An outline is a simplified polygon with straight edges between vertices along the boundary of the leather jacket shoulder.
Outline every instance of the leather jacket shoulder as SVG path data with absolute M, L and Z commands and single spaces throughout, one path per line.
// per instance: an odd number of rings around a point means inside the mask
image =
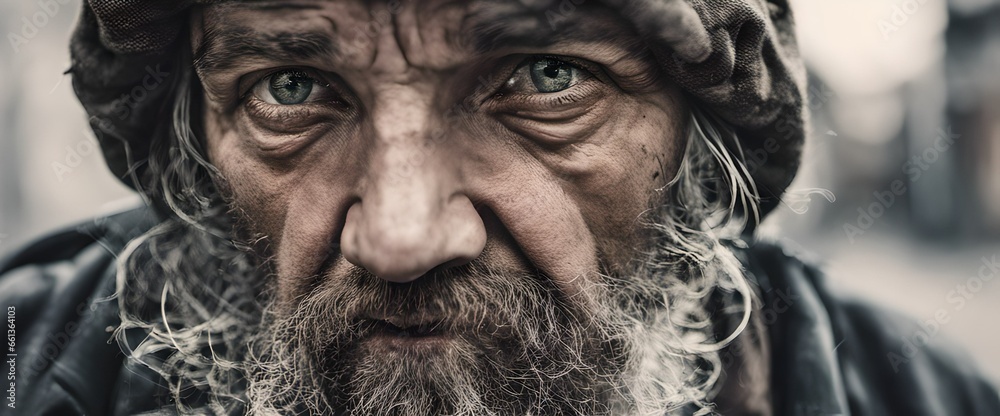
M 116 258 L 130 240 L 140 235 L 157 222 L 149 209 L 140 208 L 96 219 L 49 235 L 0 260 L 0 304 L 8 314 L 7 327 L 14 327 L 8 339 L 8 363 L 14 370 L 13 379 L 4 384 L 7 390 L 13 385 L 13 402 L 7 394 L 0 414 L 39 415 L 106 415 L 112 413 L 113 402 L 135 400 L 145 393 L 121 388 L 123 364 L 126 360 L 112 334 L 118 323 L 117 303 L 113 299 Z

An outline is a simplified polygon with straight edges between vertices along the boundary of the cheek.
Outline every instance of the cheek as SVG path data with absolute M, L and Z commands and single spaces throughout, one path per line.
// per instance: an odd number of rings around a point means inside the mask
M 640 238 L 643 221 L 648 219 L 647 212 L 663 199 L 663 187 L 676 172 L 675 144 L 683 138 L 668 117 L 656 111 L 651 111 L 645 114 L 646 120 L 637 119 L 617 130 L 617 140 L 625 145 L 615 150 L 613 155 L 609 155 L 603 168 L 597 169 L 602 173 L 589 176 L 580 182 L 578 199 L 597 242 L 599 249 L 609 266 L 621 267 L 636 255 L 636 248 L 643 244 Z
M 233 209 L 238 210 L 255 238 L 264 237 L 267 251 L 274 263 L 282 293 L 296 293 L 298 287 L 308 284 L 330 254 L 335 251 L 343 218 L 352 196 L 349 191 L 359 169 L 351 161 L 359 158 L 345 157 L 334 162 L 327 159 L 332 155 L 343 155 L 345 150 L 334 141 L 320 142 L 308 151 L 282 163 L 272 163 L 262 160 L 240 129 L 224 129 L 218 126 L 214 117 L 210 115 L 206 124 L 209 157 L 227 182 L 231 195 Z
M 467 168 L 465 173 L 476 200 L 488 205 L 496 214 L 518 248 L 532 265 L 545 272 L 567 293 L 577 293 L 583 283 L 579 276 L 597 271 L 602 259 L 611 270 L 618 270 L 635 255 L 635 249 L 639 242 L 637 228 L 641 216 L 662 193 L 657 192 L 676 172 L 679 149 L 683 148 L 684 112 L 668 97 L 618 100 L 603 124 L 595 126 L 589 136 L 576 143 L 556 149 L 539 146 L 504 132 L 502 127 L 494 131 L 478 130 L 473 136 L 505 139 L 472 140 L 486 145 L 471 146 L 462 152 Z
M 642 99 L 631 98 L 620 100 L 608 122 L 598 128 L 589 140 L 556 153 L 544 154 L 538 156 L 563 184 L 563 191 L 578 209 L 583 220 L 582 224 L 593 237 L 597 251 L 609 267 L 619 267 L 636 255 L 635 249 L 642 243 L 639 230 L 645 213 L 663 198 L 662 187 L 672 179 L 677 170 L 685 139 L 684 131 L 686 111 L 667 95 Z

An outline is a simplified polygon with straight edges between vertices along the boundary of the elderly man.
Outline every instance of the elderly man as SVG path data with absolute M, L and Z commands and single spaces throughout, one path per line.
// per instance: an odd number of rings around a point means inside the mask
M 795 49 L 791 11 L 783 0 L 578 0 L 146 2 L 134 0 L 89 0 L 72 41 L 74 87 L 89 115 L 111 170 L 145 197 L 148 207 L 120 213 L 47 238 L 0 263 L 3 305 L 17 307 L 17 401 L 3 410 L 35 415 L 104 414 L 543 415 L 721 414 L 752 415 L 997 415 L 1000 411 L 996 392 L 962 358 L 935 344 L 904 352 L 905 335 L 920 327 L 826 292 L 819 272 L 775 246 L 753 241 L 753 228 L 776 204 L 795 172 L 803 138 L 803 70 Z

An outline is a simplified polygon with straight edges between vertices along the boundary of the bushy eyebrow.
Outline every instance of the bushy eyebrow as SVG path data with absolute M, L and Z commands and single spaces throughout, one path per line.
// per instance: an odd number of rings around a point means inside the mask
M 607 39 L 610 35 L 608 27 L 590 24 L 581 19 L 583 14 L 578 12 L 559 14 L 553 5 L 546 9 L 537 9 L 526 6 L 518 2 L 485 1 L 486 7 L 481 7 L 467 16 L 463 26 L 472 32 L 473 47 L 477 53 L 484 54 L 507 47 L 523 47 L 542 48 L 566 41 L 597 41 Z M 585 8 L 583 4 L 579 9 Z M 559 1 L 552 4 L 558 5 Z
M 200 73 L 231 69 L 240 65 L 240 61 L 249 56 L 260 56 L 279 62 L 300 62 L 317 58 L 333 59 L 338 53 L 333 39 L 326 32 L 294 32 L 288 31 L 269 33 L 247 28 L 221 28 L 216 30 L 207 31 L 200 47 L 195 51 L 194 64 L 196 70 Z
M 532 7 L 519 1 L 501 0 L 480 0 L 463 18 L 461 29 L 450 33 L 454 45 L 471 46 L 471 53 L 478 55 L 490 55 L 501 50 L 526 48 L 541 49 L 563 42 L 589 42 L 614 39 L 617 46 L 632 50 L 642 45 L 637 39 L 622 44 L 622 37 L 613 35 L 623 30 L 615 24 L 587 24 L 586 13 L 580 13 L 581 9 L 602 9 L 601 5 L 580 4 L 572 13 L 557 14 L 559 1 L 555 1 L 547 8 Z M 342 57 L 343 53 L 350 50 L 349 44 L 343 49 L 337 45 L 346 40 L 338 38 L 337 22 L 325 16 L 331 27 L 326 30 L 317 27 L 311 30 L 283 29 L 263 29 L 244 25 L 233 27 L 218 23 L 205 31 L 201 44 L 195 49 L 194 62 L 195 70 L 201 74 L 228 70 L 238 67 L 249 57 L 259 57 L 276 62 L 332 61 Z M 260 10 L 305 9 L 320 10 L 323 0 L 297 0 L 277 2 L 273 0 L 244 0 L 239 7 L 248 7 Z M 468 0 L 451 0 L 455 2 L 464 2 Z M 599 10 L 606 13 L 611 10 Z

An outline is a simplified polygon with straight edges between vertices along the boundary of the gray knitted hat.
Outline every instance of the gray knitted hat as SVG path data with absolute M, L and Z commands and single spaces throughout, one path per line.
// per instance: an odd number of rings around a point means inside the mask
M 765 214 L 778 205 L 780 196 L 795 176 L 805 135 L 805 74 L 794 36 L 794 24 L 788 0 L 601 0 L 629 19 L 657 52 L 666 74 L 702 106 L 735 127 L 745 151 L 761 156 L 749 167 L 761 196 L 761 214 Z M 131 187 L 138 187 L 134 179 L 142 176 L 150 145 L 170 130 L 172 106 L 178 65 L 190 64 L 179 59 L 179 45 L 191 6 L 214 0 L 87 0 L 78 26 L 71 40 L 73 86 L 88 114 L 111 171 Z M 520 0 L 543 12 L 564 3 L 582 3 L 578 0 Z

